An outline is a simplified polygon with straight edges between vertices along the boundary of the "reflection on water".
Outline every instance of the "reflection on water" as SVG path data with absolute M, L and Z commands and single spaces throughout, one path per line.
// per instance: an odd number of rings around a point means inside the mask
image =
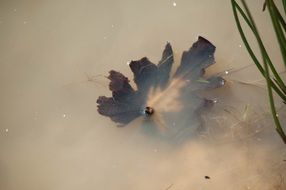
M 1 87 L 0 100 L 0 189 L 12 190 L 17 189 L 29 190 L 38 189 L 107 189 L 168 190 L 207 189 L 285 189 L 286 154 L 285 147 L 274 129 L 268 108 L 265 85 L 260 83 L 260 76 L 253 65 L 240 70 L 251 63 L 238 34 L 233 20 L 230 3 L 226 0 L 219 2 L 209 0 L 179 1 L 109 1 L 103 2 L 90 0 L 82 1 L 53 0 L 49 1 L 14 1 L 2 0 L 0 4 L 0 80 Z M 107 88 L 108 82 L 104 76 L 112 68 L 132 77 L 126 62 L 137 60 L 145 55 L 155 62 L 160 59 L 161 49 L 168 40 L 173 44 L 175 64 L 179 63 L 181 53 L 195 41 L 198 35 L 205 36 L 216 45 L 216 65 L 205 73 L 210 76 L 219 73 L 227 80 L 224 88 L 201 94 L 205 97 L 217 100 L 211 109 L 202 112 L 199 119 L 204 125 L 183 143 L 179 139 L 185 139 L 185 132 L 179 133 L 176 142 L 166 139 L 163 131 L 161 136 L 141 126 L 141 119 L 135 120 L 126 127 L 118 128 L 108 119 L 97 114 L 96 100 L 99 95 L 111 95 Z M 264 32 L 262 35 L 273 52 L 278 52 L 278 47 L 273 46 L 272 32 L 268 30 L 270 22 L 258 7 L 263 7 L 260 2 L 248 2 Z M 279 104 L 279 118 L 286 118 L 285 106 Z M 273 61 L 278 64 L 280 56 L 274 56 Z M 177 122 L 169 125 L 176 126 Z

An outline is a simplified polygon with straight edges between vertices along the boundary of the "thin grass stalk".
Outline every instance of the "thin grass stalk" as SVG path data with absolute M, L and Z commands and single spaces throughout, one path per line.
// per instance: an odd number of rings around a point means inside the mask
M 285 33 L 286 30 L 286 23 L 280 12 L 275 4 L 273 4 L 273 6 L 277 15 L 278 19 L 284 30 Z
M 236 0 L 232 0 L 233 9 L 234 13 L 234 15 L 237 25 L 239 32 L 244 43 L 251 57 L 258 69 L 265 78 L 265 72 L 262 65 L 259 62 L 251 48 L 248 42 L 244 33 L 241 25 L 239 20 L 236 8 L 240 11 L 242 11 L 242 10 L 239 6 L 235 1 Z M 281 98 L 284 102 L 286 102 L 286 98 L 283 92 L 283 91 L 280 90 L 272 80 L 271 81 L 271 85 L 275 91 Z M 252 25 L 244 13 L 243 13 L 242 17 L 248 21 L 245 22 L 248 22 L 249 26 L 252 27 Z M 277 75 L 279 75 L 278 73 Z
M 252 18 L 248 19 L 250 13 L 248 9 L 248 16 L 246 15 L 239 5 L 235 2 L 234 2 L 236 7 L 240 13 L 243 18 L 251 29 L 258 41 L 260 46 L 263 47 L 264 53 L 266 54 L 266 58 L 269 66 L 274 76 L 274 80 L 283 92 L 279 95 L 283 100 L 285 97 L 286 96 L 282 94 L 286 94 L 286 87 L 284 83 L 276 70 L 267 52 L 259 35 L 254 22 Z M 263 73 L 261 72 L 263 67 L 262 66 L 254 54 L 255 53 L 251 53 L 255 56 L 255 60 L 254 61 L 257 66 L 264 77 L 265 73 L 263 71 Z M 276 89 L 274 89 L 278 94 L 277 89 L 279 88 L 273 87 Z M 252 49 L 251 52 L 253 52 Z M 280 96 L 282 95 L 283 97 Z M 271 83 L 273 83 L 272 81 Z
M 251 23 L 252 27 L 253 34 L 254 34 L 257 40 L 259 47 L 261 51 L 261 53 L 266 59 L 269 66 L 270 67 L 273 74 L 275 78 L 275 81 L 283 92 L 285 95 L 286 93 L 286 87 L 284 83 L 280 77 L 273 64 L 270 58 L 262 41 L 260 36 L 253 18 L 249 10 L 247 5 L 246 4 L 245 0 L 241 0 L 242 2 L 242 4 L 246 12 L 247 15 L 248 16 L 244 18 L 249 18 L 249 22 Z M 267 1 L 266 4 L 267 6 Z
M 264 68 L 265 73 L 265 77 L 267 84 L 267 88 L 268 92 L 269 100 L 272 116 L 274 120 L 277 132 L 281 137 L 285 144 L 286 144 L 286 136 L 281 126 L 275 106 L 274 100 L 273 97 L 272 89 L 270 81 L 269 70 L 268 66 L 269 62 L 269 61 L 266 60 L 270 60 L 266 50 L 261 39 L 252 16 L 245 1 L 246 0 L 241 0 L 244 8 L 249 19 L 252 24 L 257 41 L 261 52 Z M 270 0 L 266 0 L 266 4 L 269 9 L 269 5 L 268 2 L 272 1 Z M 285 50 L 286 45 L 282 48 Z M 275 18 L 277 22 L 277 15 Z
M 276 130 L 282 139 L 285 144 L 286 144 L 286 136 L 281 126 L 276 110 L 274 101 L 273 96 L 272 88 L 276 91 L 279 96 L 285 101 L 286 94 L 275 88 L 278 88 L 272 81 L 270 77 L 269 70 L 268 66 L 272 65 L 275 71 L 276 71 L 275 67 L 273 66 L 265 48 L 260 37 L 257 29 L 255 25 L 254 21 L 248 8 L 244 0 L 242 0 L 242 3 L 246 12 L 246 15 L 244 12 L 235 0 L 231 0 L 234 15 L 237 26 L 242 39 L 249 53 L 257 67 L 263 75 L 266 80 L 267 84 L 267 88 L 269 99 L 270 107 L 273 118 L 276 128 Z M 249 26 L 254 34 L 258 42 L 262 57 L 263 61 L 264 69 L 261 65 L 257 59 L 251 48 L 249 44 L 242 28 L 240 22 L 237 12 L 237 10 L 239 11 L 241 15 Z M 281 80 L 283 85 L 285 86 L 282 80 Z
M 286 13 L 286 0 L 282 0 L 284 11 L 285 15 Z
M 285 144 L 286 144 L 286 136 L 284 132 L 282 127 L 278 118 L 278 115 L 276 110 L 274 101 L 273 96 L 270 80 L 269 73 L 268 65 L 267 64 L 266 59 L 263 55 L 263 60 L 265 72 L 266 73 L 265 77 L 267 82 L 267 87 L 269 99 L 270 106 L 272 115 L 276 128 L 276 130 L 282 139 Z
M 273 0 L 266 0 L 266 4 L 271 17 L 271 18 L 278 42 L 282 56 L 285 65 L 286 67 L 286 40 L 280 24 L 279 24 L 277 12 L 275 11 L 274 4 Z

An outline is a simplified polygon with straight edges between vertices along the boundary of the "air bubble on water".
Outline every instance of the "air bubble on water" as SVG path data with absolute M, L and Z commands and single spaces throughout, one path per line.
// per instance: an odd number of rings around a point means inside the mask
M 229 72 L 227 69 L 225 72 L 226 75 L 230 73 Z
M 103 39 L 106 40 L 107 38 L 108 37 L 104 36 Z
M 15 9 L 12 11 L 17 12 L 17 9 Z
M 8 133 L 9 131 L 8 127 L 7 129 L 6 127 L 5 132 Z
M 114 25 L 112 23 L 111 28 L 114 28 Z
M 24 21 L 23 24 L 27 24 L 27 21 Z
M 177 3 L 175 2 L 173 2 L 173 6 L 176 7 L 177 5 Z
M 66 114 L 62 114 L 62 117 L 65 118 L 68 116 Z
M 239 45 L 240 49 L 242 46 L 240 43 Z

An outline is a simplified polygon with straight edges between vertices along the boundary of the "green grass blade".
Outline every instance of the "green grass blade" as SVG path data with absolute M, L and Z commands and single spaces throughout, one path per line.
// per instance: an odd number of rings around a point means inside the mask
M 271 61 L 261 39 L 250 12 L 244 0 L 241 0 L 243 5 L 246 12 L 246 15 L 244 12 L 235 0 L 231 0 L 233 12 L 236 23 L 237 26 L 242 39 L 250 55 L 257 67 L 262 74 L 266 80 L 267 84 L 267 88 L 270 106 L 271 112 L 276 128 L 276 130 L 282 139 L 285 144 L 286 144 L 286 136 L 280 123 L 276 110 L 273 95 L 272 88 L 276 91 L 279 96 L 285 101 L 286 96 L 285 92 L 283 93 L 273 82 L 271 78 L 270 79 L 269 67 L 274 70 L 273 75 L 277 74 L 278 75 L 278 79 L 280 79 L 279 75 L 276 71 L 276 70 Z M 245 21 L 251 29 L 257 40 L 260 49 L 263 62 L 263 68 L 253 52 L 248 42 L 241 25 L 238 15 L 237 11 L 239 11 L 239 12 Z M 276 81 L 276 79 L 274 79 L 277 83 L 280 88 L 285 86 L 282 80 L 280 81 Z M 276 20 L 277 18 L 277 13 L 275 13 L 276 15 Z M 284 53 L 281 50 L 282 54 Z M 278 84 L 281 83 L 280 85 Z
M 284 11 L 285 15 L 286 13 L 286 0 L 282 0 Z
M 248 15 L 246 15 L 239 5 L 238 6 L 237 2 L 234 2 L 235 6 L 245 21 L 251 29 L 256 38 L 258 42 L 260 47 L 262 47 L 263 51 L 263 52 L 266 56 L 267 61 L 270 68 L 274 76 L 274 80 L 276 84 L 280 87 L 282 91 L 286 94 L 286 87 L 284 83 L 276 70 L 267 52 L 259 35 L 254 22 L 252 18 L 248 9 L 246 9 Z M 262 71 L 262 67 L 256 57 L 254 61 L 260 71 Z M 249 53 L 253 54 L 254 56 L 254 53 L 251 53 L 252 51 L 251 49 L 251 52 Z M 243 0 L 244 5 L 246 5 L 244 1 Z M 263 75 L 265 74 L 263 73 L 262 73 Z M 252 55 L 251 57 L 253 57 Z
M 238 17 L 237 10 L 239 11 L 243 11 L 242 10 L 239 6 L 235 0 L 231 0 L 233 9 L 233 11 L 236 23 L 240 34 L 243 42 L 245 45 L 245 46 L 251 57 L 258 69 L 265 78 L 265 72 L 262 66 L 255 55 L 250 46 L 244 33 Z M 271 85 L 277 94 L 286 102 L 286 98 L 283 92 L 277 87 L 275 83 L 271 80 Z M 246 22 L 248 23 L 250 27 L 254 27 L 243 12 L 243 18 L 247 20 Z
M 280 12 L 275 4 L 273 4 L 274 6 L 275 11 L 278 19 L 282 27 L 283 27 L 284 31 L 286 31 L 286 23 Z
M 266 0 L 267 5 L 269 13 L 270 13 L 271 18 L 278 42 L 282 56 L 284 63 L 285 67 L 286 65 L 286 40 L 284 34 L 284 33 L 281 28 L 281 26 L 277 18 L 278 17 L 274 7 L 274 2 L 271 0 Z
M 272 63 L 271 59 L 269 58 L 268 54 L 264 45 L 257 29 L 255 23 L 246 3 L 245 0 L 241 0 L 243 6 L 246 12 L 247 16 L 244 16 L 244 18 L 248 18 L 250 23 L 251 23 L 252 27 L 251 28 L 257 40 L 259 46 L 261 50 L 262 55 L 267 58 L 267 62 L 274 76 L 275 80 L 274 80 L 284 93 L 285 95 L 286 93 L 286 87 L 284 83 L 280 77 L 273 64 Z M 239 6 L 238 3 L 237 6 Z M 267 0 L 266 3 L 267 5 Z M 244 13 L 243 10 L 242 12 Z M 284 47 L 286 47 L 285 45 Z
M 278 115 L 276 110 L 274 101 L 273 96 L 270 80 L 269 73 L 268 65 L 267 64 L 266 59 L 263 55 L 264 70 L 265 69 L 267 85 L 268 94 L 269 98 L 270 108 L 272 115 L 276 128 L 276 130 L 282 139 L 285 144 L 286 144 L 286 136 L 284 132 L 282 127 L 278 118 Z

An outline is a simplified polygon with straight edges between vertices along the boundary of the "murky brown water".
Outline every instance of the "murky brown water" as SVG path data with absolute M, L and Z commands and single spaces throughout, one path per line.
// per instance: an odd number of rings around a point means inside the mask
M 198 136 L 177 144 L 142 132 L 136 122 L 126 128 L 119 128 L 107 118 L 101 116 L 97 113 L 96 100 L 99 95 L 110 95 L 105 77 L 110 69 L 116 69 L 132 79 L 132 74 L 126 63 L 146 56 L 156 63 L 159 59 L 166 40 L 172 43 L 175 54 L 175 60 L 178 65 L 182 51 L 188 49 L 200 34 L 216 45 L 216 64 L 208 69 L 208 74 L 239 69 L 252 63 L 241 41 L 234 22 L 230 2 L 226 0 L 218 2 L 210 0 L 140 1 L 100 1 L 86 0 L 82 1 L 50 0 L 35 1 L 31 0 L 0 0 L 0 7 L 0 136 L 0 190 L 76 190 L 80 189 L 127 190 L 179 190 L 202 189 L 216 190 L 223 189 L 257 189 L 261 190 L 285 188 L 286 154 L 285 148 L 275 131 L 267 107 L 267 99 L 263 84 L 262 88 L 252 85 L 244 85 L 236 81 L 251 82 L 262 79 L 254 66 L 235 72 L 225 76 L 228 81 L 226 86 L 207 95 L 220 99 L 219 103 L 211 110 L 203 115 L 205 130 Z M 273 55 L 273 59 L 279 66 L 281 62 L 267 15 L 261 12 L 263 1 L 251 1 L 249 5 L 253 10 L 267 45 Z M 282 107 L 281 119 L 286 109 Z M 90 82 L 87 76 L 92 77 Z

